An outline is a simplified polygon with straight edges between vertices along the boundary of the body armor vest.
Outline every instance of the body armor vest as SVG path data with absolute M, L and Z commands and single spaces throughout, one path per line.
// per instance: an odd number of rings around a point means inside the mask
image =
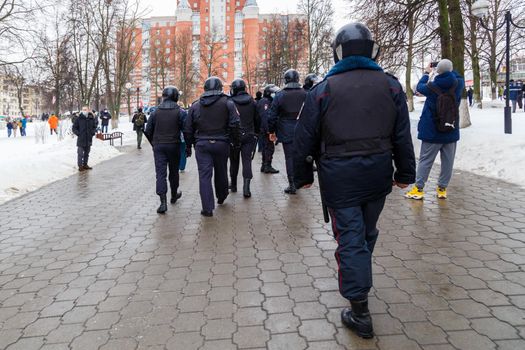
M 222 136 L 228 135 L 229 117 L 229 110 L 227 105 L 228 97 L 223 96 L 210 106 L 206 106 L 200 105 L 200 116 L 196 122 L 196 135 L 205 137 Z
M 153 144 L 163 144 L 180 143 L 181 139 L 181 132 L 179 124 L 180 113 L 180 109 L 179 108 L 175 109 L 157 109 L 155 112 L 155 129 L 153 137 Z
M 330 93 L 327 111 L 321 121 L 322 137 L 321 153 L 327 156 L 362 156 L 385 153 L 393 148 L 392 140 L 397 114 L 397 110 L 392 95 L 387 75 L 382 72 L 366 70 L 354 70 L 328 78 Z
M 298 117 L 302 107 L 306 98 L 307 92 L 301 88 L 296 89 L 287 89 L 283 90 L 283 96 L 281 106 L 280 114 L 279 118 L 290 120 L 296 120 Z
M 242 104 L 237 104 L 236 102 L 236 106 L 239 112 L 240 116 L 240 128 L 243 133 L 255 133 L 255 125 L 256 107 L 254 103 Z

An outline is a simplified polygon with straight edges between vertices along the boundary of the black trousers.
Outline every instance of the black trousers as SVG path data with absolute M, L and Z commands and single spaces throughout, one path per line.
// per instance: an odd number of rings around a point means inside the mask
M 77 163 L 78 167 L 80 167 L 88 165 L 89 155 L 91 146 L 87 146 L 83 147 L 79 146 L 77 148 Z
M 241 147 L 237 148 L 231 147 L 230 156 L 230 176 L 232 180 L 237 179 L 240 165 L 240 161 L 242 160 L 243 176 L 244 179 L 253 179 L 252 164 L 252 154 L 254 151 L 256 146 L 256 140 L 255 136 L 251 135 L 246 135 L 242 137 L 241 143 Z
M 168 190 L 167 180 L 168 176 L 168 169 L 169 171 L 169 181 L 172 194 L 178 192 L 179 182 L 179 173 L 180 151 L 180 144 L 157 144 L 153 146 L 156 174 L 156 193 L 159 195 L 163 195 L 167 194 Z
M 219 141 L 213 141 L 203 140 L 196 143 L 195 151 L 199 174 L 199 180 L 202 209 L 211 213 L 215 208 L 212 181 L 212 176 L 214 179 L 215 192 L 218 200 L 225 200 L 229 194 L 228 183 L 228 169 L 227 165 L 230 148 L 229 142 Z
M 294 143 L 283 143 L 283 148 L 285 156 L 287 175 L 289 177 L 293 177 L 294 175 L 293 156 L 294 158 Z
M 262 132 L 263 146 L 262 155 L 263 163 L 268 163 L 268 164 L 272 162 L 274 153 L 275 151 L 275 146 L 274 142 L 270 141 L 268 135 L 264 132 L 263 134 Z

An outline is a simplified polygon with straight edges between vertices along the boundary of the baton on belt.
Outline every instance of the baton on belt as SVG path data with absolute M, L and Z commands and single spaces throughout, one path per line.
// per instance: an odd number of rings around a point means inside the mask
M 316 163 L 318 170 L 318 178 L 320 193 L 322 205 L 323 214 L 325 223 L 329 223 L 330 221 L 329 213 L 328 212 L 328 208 L 324 200 L 322 188 L 321 176 L 321 172 L 318 160 L 314 162 Z M 305 159 L 308 163 L 313 164 L 315 159 L 311 156 L 309 156 Z
M 251 155 L 251 160 L 253 161 L 255 157 L 256 152 L 257 154 L 257 150 L 259 139 L 259 137 L 258 136 L 254 136 L 255 141 L 255 145 Z

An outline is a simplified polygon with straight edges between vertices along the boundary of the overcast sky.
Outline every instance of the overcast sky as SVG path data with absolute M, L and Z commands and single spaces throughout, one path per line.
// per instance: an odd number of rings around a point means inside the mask
M 289 13 L 295 13 L 297 9 L 297 4 L 298 0 L 258 0 L 258 2 L 261 13 L 272 13 L 276 12 Z M 151 16 L 162 16 L 168 14 L 175 14 L 177 0 L 144 0 L 140 2 L 151 11 L 149 11 Z M 347 21 L 347 17 L 350 12 L 346 0 L 332 0 L 335 8 L 336 16 L 334 26 L 336 30 Z

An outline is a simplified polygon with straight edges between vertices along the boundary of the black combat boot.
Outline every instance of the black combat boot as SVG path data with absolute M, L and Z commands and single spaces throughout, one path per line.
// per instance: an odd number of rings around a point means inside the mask
M 295 195 L 296 193 L 296 189 L 293 177 L 288 177 L 289 183 L 289 187 L 284 190 L 284 192 L 291 195 Z
M 204 210 L 201 210 L 201 215 L 205 217 L 213 217 L 213 212 L 209 212 Z
M 264 172 L 267 174 L 275 174 L 279 173 L 279 170 L 276 169 L 272 167 L 271 162 L 268 162 L 267 164 Z
M 261 165 L 260 171 L 261 173 L 265 173 L 266 171 L 266 166 L 267 168 L 266 162 L 263 162 Z
M 250 188 L 251 179 L 244 179 L 243 194 L 244 198 L 249 198 L 251 197 L 251 193 Z
M 231 180 L 230 190 L 232 193 L 236 193 L 237 191 L 237 179 L 232 177 Z
M 162 195 L 159 195 L 161 203 L 158 209 L 157 208 L 157 213 L 159 214 L 163 214 L 167 212 L 167 198 L 166 194 Z
M 182 196 L 182 192 L 175 192 L 177 193 L 172 193 L 171 198 L 171 204 L 175 204 Z
M 351 329 L 357 333 L 357 335 L 368 340 L 374 336 L 372 321 L 370 313 L 368 307 L 368 300 L 366 299 L 362 301 L 351 301 L 351 308 L 346 308 L 342 310 L 341 315 L 342 322 L 347 328 Z

